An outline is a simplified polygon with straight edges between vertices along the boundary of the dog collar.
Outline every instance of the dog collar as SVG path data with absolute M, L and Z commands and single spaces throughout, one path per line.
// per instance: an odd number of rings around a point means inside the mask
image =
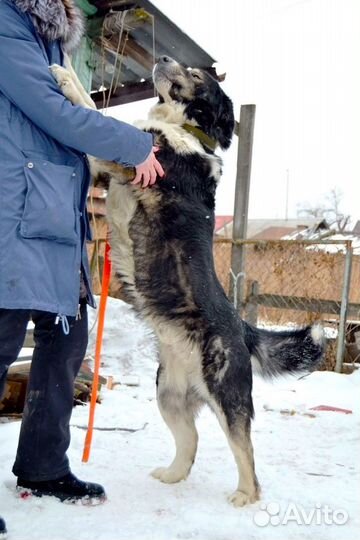
M 204 146 L 212 152 L 215 152 L 217 145 L 217 141 L 208 136 L 207 134 L 203 132 L 200 128 L 187 123 L 186 123 L 181 126 L 185 129 L 185 130 L 197 138 L 203 146 Z

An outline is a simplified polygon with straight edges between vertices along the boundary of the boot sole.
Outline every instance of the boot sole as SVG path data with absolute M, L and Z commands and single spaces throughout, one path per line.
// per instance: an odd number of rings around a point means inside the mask
M 40 498 L 43 496 L 47 496 L 58 499 L 60 503 L 61 502 L 67 504 L 80 504 L 86 506 L 96 506 L 104 503 L 107 499 L 106 495 L 96 496 L 92 496 L 86 495 L 82 497 L 71 497 L 67 494 L 58 492 L 58 493 L 47 491 L 32 490 L 28 488 L 17 486 L 16 489 L 19 494 L 20 498 L 26 499 L 32 496 Z

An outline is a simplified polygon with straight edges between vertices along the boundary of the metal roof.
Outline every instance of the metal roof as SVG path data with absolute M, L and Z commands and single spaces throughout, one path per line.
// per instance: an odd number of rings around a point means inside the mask
M 295 219 L 248 219 L 247 237 L 248 239 L 261 238 L 265 230 L 272 229 L 273 233 L 278 233 L 280 228 L 283 229 L 287 229 L 287 234 L 295 230 L 299 231 L 302 229 L 307 229 L 315 226 L 319 224 L 319 220 L 314 218 L 297 218 Z M 226 219 L 229 217 L 224 215 L 225 221 L 223 227 L 216 230 L 216 234 L 221 237 L 232 238 L 233 219 Z M 216 219 L 220 219 L 219 215 Z M 284 231 L 283 237 L 286 233 Z
M 186 66 L 196 66 L 207 70 L 217 76 L 212 64 L 216 61 L 148 0 L 84 0 L 77 0 L 87 17 L 88 52 L 82 59 L 91 71 L 91 87 L 92 97 L 99 107 L 106 105 L 117 105 L 155 96 L 151 77 L 153 66 L 157 58 L 162 55 L 169 55 Z

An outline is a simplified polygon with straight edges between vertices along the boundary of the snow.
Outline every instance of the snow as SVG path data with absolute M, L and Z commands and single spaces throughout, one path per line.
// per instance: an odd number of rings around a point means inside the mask
M 347 249 L 347 245 L 346 242 L 350 241 L 352 246 L 354 255 L 360 255 L 360 240 L 359 236 L 355 235 L 351 235 L 350 233 L 344 234 L 339 233 L 328 236 L 324 239 L 327 242 L 322 244 L 321 243 L 309 246 L 305 249 L 312 250 L 321 251 L 325 251 L 329 253 L 346 253 Z M 331 244 L 331 241 L 342 242 L 344 244 Z
M 186 481 L 173 485 L 162 484 L 148 475 L 154 467 L 168 464 L 174 455 L 171 436 L 158 411 L 155 398 L 156 344 L 151 332 L 134 314 L 130 307 L 118 300 L 108 299 L 101 375 L 113 377 L 115 382 L 139 379 L 139 386 L 115 385 L 114 390 L 102 389 L 102 402 L 96 409 L 96 427 L 141 429 L 133 433 L 125 431 L 95 431 L 89 464 L 82 464 L 81 460 L 89 407 L 75 407 L 72 418 L 72 441 L 69 453 L 73 472 L 82 478 L 103 483 L 108 493 L 107 503 L 94 507 L 62 504 L 48 497 L 22 499 L 17 495 L 11 469 L 15 453 L 20 422 L 0 423 L 0 513 L 7 521 L 10 540 L 166 540 L 185 539 L 212 540 L 302 539 L 353 540 L 359 533 L 359 422 L 360 418 L 359 403 L 360 371 L 351 375 L 317 372 L 300 379 L 282 378 L 271 384 L 255 378 L 253 391 L 256 414 L 252 432 L 258 478 L 262 486 L 262 499 L 256 504 L 236 510 L 225 499 L 235 489 L 237 480 L 235 465 L 224 435 L 211 412 L 205 408 L 198 419 L 199 451 L 192 472 Z M 292 521 L 285 524 L 284 514 L 291 503 L 306 516 L 316 511 L 320 525 L 314 518 L 309 525 Z M 345 510 L 350 518 L 344 525 L 326 523 L 319 513 L 326 504 L 333 510 Z M 353 414 L 346 414 L 309 410 L 316 405 L 328 405 L 351 409 Z M 89 353 L 94 351 L 95 328 L 90 335 Z M 90 311 L 90 328 L 96 314 Z M 270 523 L 264 504 L 272 514 Z

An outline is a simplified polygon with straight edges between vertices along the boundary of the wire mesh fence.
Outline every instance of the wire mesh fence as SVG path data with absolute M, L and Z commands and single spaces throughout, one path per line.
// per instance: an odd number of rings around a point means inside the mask
M 240 287 L 242 292 L 238 309 L 243 317 L 253 323 L 260 325 L 285 327 L 295 325 L 308 324 L 320 319 L 325 326 L 328 344 L 324 368 L 334 370 L 338 362 L 339 371 L 343 364 L 347 370 L 360 360 L 360 256 L 352 253 L 351 241 L 247 241 L 235 242 L 241 248 L 243 264 L 242 269 L 231 267 L 231 255 L 234 242 L 227 239 L 216 239 L 214 243 L 214 256 L 216 272 L 227 294 L 233 299 L 239 298 L 238 291 Z
M 355 253 L 352 258 L 351 278 L 350 279 L 349 296 L 350 308 L 348 311 L 345 329 L 345 341 L 346 345 L 344 355 L 344 360 L 345 364 L 354 365 L 355 363 L 360 364 L 360 309 L 352 309 L 352 305 L 360 303 L 360 254 Z
M 243 318 L 256 325 L 281 328 L 309 324 L 320 319 L 325 328 L 327 339 L 327 350 L 322 369 L 342 371 L 350 371 L 360 364 L 360 254 L 354 253 L 350 241 L 249 241 L 234 242 L 229 239 L 215 239 L 213 248 L 215 267 L 219 280 L 228 296 L 234 301 L 240 297 L 237 308 Z M 101 239 L 90 243 L 88 247 L 94 290 L 99 295 L 105 243 L 106 228 L 103 230 Z M 241 248 L 244 262 L 242 268 L 232 268 L 232 250 L 235 245 Z M 109 295 L 122 299 L 121 284 L 114 276 L 111 281 Z

